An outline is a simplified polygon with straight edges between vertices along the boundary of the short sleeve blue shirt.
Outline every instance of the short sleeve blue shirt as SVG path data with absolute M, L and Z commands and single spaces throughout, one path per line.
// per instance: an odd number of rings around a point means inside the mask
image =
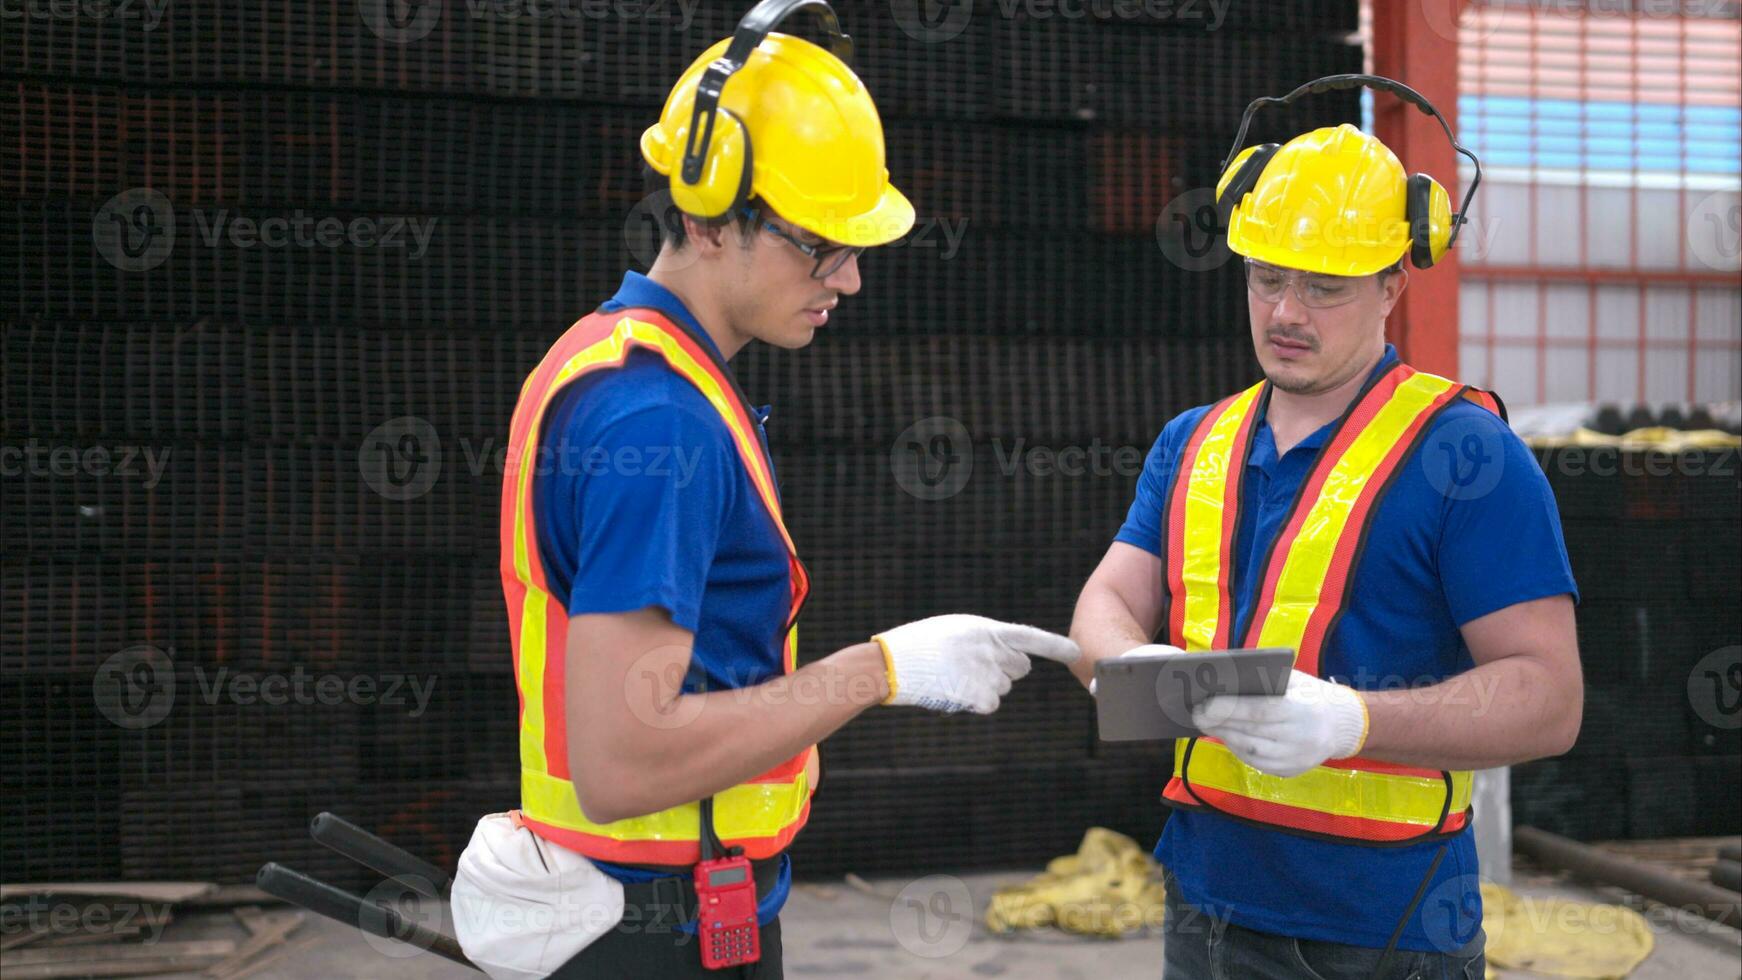
M 1428 684 L 1471 669 L 1475 665 L 1458 629 L 1465 623 L 1517 603 L 1565 593 L 1577 598 L 1554 497 L 1532 453 L 1504 422 L 1480 406 L 1460 400 L 1441 413 L 1380 501 L 1352 586 L 1352 599 L 1323 646 L 1322 667 L 1326 676 L 1360 689 Z M 1176 877 L 1184 899 L 1211 914 L 1259 931 L 1371 947 L 1384 947 L 1440 844 L 1379 848 L 1310 839 L 1236 822 L 1213 812 L 1176 810 L 1171 814 L 1154 855 Z M 1285 521 L 1291 501 L 1335 423 L 1317 430 L 1279 457 L 1271 428 L 1260 419 L 1249 458 L 1235 550 L 1236 637 L 1244 633 L 1256 603 L 1257 567 Z M 1436 900 L 1415 910 L 1398 943 L 1402 949 L 1450 953 L 1473 936 L 1480 917 L 1476 853 L 1470 829 L 1454 837 L 1427 893 Z M 1149 453 L 1127 519 L 1115 539 L 1159 555 L 1161 509 L 1190 433 L 1211 406 L 1199 406 L 1168 422 Z M 1396 351 L 1388 344 L 1374 375 L 1397 363 Z
M 572 616 L 659 607 L 695 636 L 690 670 L 682 688 L 687 692 L 754 686 L 783 672 L 782 628 L 789 612 L 789 565 L 783 539 L 752 483 L 723 420 L 701 392 L 650 351 L 633 351 L 621 368 L 585 376 L 560 392 L 547 411 L 533 490 L 539 549 L 551 591 Z M 627 272 L 618 293 L 600 309 L 655 308 L 685 326 L 718 355 L 718 349 L 675 295 L 639 273 Z M 786 893 L 790 869 L 783 866 L 782 883 L 763 900 L 764 922 L 777 915 Z M 600 866 L 625 881 L 648 877 L 636 869 Z M 766 409 L 754 412 L 765 447 Z

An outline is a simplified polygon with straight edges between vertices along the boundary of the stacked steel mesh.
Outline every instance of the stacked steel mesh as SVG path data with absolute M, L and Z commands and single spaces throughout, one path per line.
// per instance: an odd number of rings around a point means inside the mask
M 501 448 L 520 381 L 556 335 L 650 257 L 637 138 L 690 58 L 732 28 L 745 3 L 610 8 L 605 15 L 511 16 L 512 3 L 175 2 L 156 20 L 31 12 L 0 32 L 5 98 L 0 107 L 0 241 L 7 264 L 0 371 L 4 442 L 43 461 L 6 470 L 0 600 L 0 714 L 8 743 L 5 878 L 243 878 L 270 856 L 345 880 L 355 871 L 312 850 L 303 827 L 311 813 L 330 808 L 450 867 L 477 815 L 517 803 L 516 703 L 496 561 Z M 970 611 L 1064 629 L 1079 587 L 1121 523 L 1143 455 L 1167 418 L 1254 378 L 1237 266 L 1210 248 L 1182 250 L 1246 101 L 1361 64 L 1353 3 L 1156 4 L 1133 20 L 1061 17 L 1053 6 L 980 2 L 964 21 L 914 21 L 909 3 L 841 9 L 887 127 L 891 172 L 921 211 L 913 236 L 864 259 L 865 285 L 807 351 L 747 350 L 733 365 L 754 401 L 774 403 L 769 431 L 791 526 L 816 583 L 803 623 L 806 659 L 932 612 Z M 798 852 L 801 872 L 1029 863 L 1069 849 L 1093 822 L 1151 839 L 1160 823 L 1164 748 L 1098 744 L 1089 701 L 1063 671 L 1044 664 L 989 718 L 871 711 L 825 745 L 825 781 Z M 1356 96 L 1341 92 L 1259 118 L 1255 141 L 1358 116 Z M 343 697 L 264 704 L 256 686 L 343 684 Z M 312 244 L 264 244 L 265 229 L 301 221 Z M 946 453 L 910 438 L 953 419 Z

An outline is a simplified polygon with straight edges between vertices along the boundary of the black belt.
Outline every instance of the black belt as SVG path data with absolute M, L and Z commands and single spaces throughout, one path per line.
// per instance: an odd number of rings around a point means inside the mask
M 623 884 L 625 910 L 623 920 L 619 927 L 639 928 L 644 931 L 663 929 L 676 931 L 678 925 L 692 923 L 696 920 L 698 903 L 693 882 L 686 871 L 680 877 L 677 869 L 662 867 L 649 867 L 641 870 L 668 872 L 668 876 L 649 881 Z M 772 858 L 751 862 L 759 902 L 771 892 L 778 882 L 782 857 L 778 855 Z

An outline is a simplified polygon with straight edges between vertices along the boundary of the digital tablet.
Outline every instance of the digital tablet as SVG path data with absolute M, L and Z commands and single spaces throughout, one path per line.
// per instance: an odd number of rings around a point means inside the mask
M 1105 742 L 1172 739 L 1200 735 L 1190 716 L 1200 702 L 1216 694 L 1283 695 L 1296 653 L 1290 648 L 1258 648 L 1106 658 L 1095 663 L 1096 705 L 1099 738 Z

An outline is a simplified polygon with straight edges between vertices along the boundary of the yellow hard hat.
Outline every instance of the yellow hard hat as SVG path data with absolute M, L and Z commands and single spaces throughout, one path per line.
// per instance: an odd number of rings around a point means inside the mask
M 1427 268 L 1444 256 L 1452 236 L 1453 222 L 1448 195 L 1442 186 L 1425 174 L 1408 176 L 1395 154 L 1379 140 L 1349 124 L 1306 132 L 1281 145 L 1269 144 L 1247 148 L 1232 160 L 1217 184 L 1217 199 L 1229 210 L 1227 245 L 1237 254 L 1281 267 L 1342 276 L 1368 276 L 1392 265 L 1408 252 L 1417 268 Z
M 670 178 L 674 204 L 682 211 L 704 219 L 725 215 L 755 195 L 793 224 L 838 243 L 853 246 L 881 246 L 906 234 L 914 222 L 914 205 L 889 182 L 880 116 L 863 82 L 839 56 L 802 38 L 769 32 L 721 85 L 713 132 L 696 141 L 701 154 L 693 180 L 683 171 L 698 87 L 710 66 L 726 52 L 731 39 L 722 40 L 699 55 L 670 91 L 659 120 L 641 135 L 641 155 L 654 170 Z

